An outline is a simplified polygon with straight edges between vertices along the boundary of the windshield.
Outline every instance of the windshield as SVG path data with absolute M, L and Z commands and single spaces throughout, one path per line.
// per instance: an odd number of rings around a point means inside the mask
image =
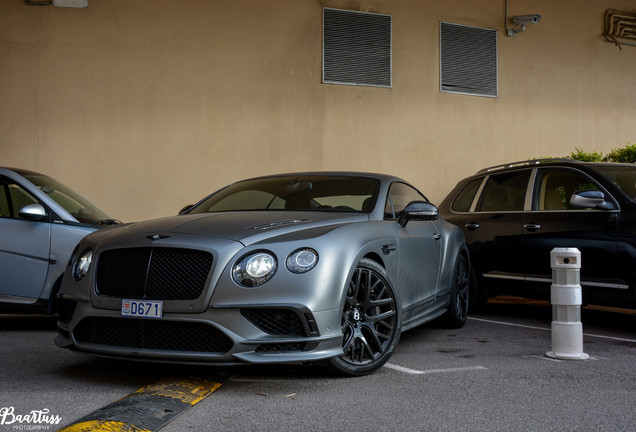
M 624 192 L 632 201 L 636 201 L 636 166 L 624 166 L 608 165 L 606 166 L 597 166 L 593 168 L 607 178 Z
M 196 213 L 263 210 L 354 212 L 367 213 L 371 211 L 375 205 L 381 181 L 372 178 L 343 176 L 311 176 L 291 176 L 262 178 L 249 180 L 233 184 L 209 197 L 186 213 Z
M 23 173 L 23 176 L 62 207 L 81 223 L 90 224 L 103 224 L 112 221 L 107 214 L 76 192 L 50 177 L 44 175 Z

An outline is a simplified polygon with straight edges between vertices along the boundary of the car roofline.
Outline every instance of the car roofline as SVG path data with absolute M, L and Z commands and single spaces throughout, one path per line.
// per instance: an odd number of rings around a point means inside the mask
M 490 167 L 479 170 L 475 175 L 487 174 L 492 172 L 524 167 L 529 167 L 543 164 L 548 165 L 552 164 L 556 165 L 563 164 L 568 164 L 576 166 L 633 166 L 635 165 L 630 163 L 608 162 L 587 162 L 566 158 L 545 158 L 543 159 L 534 159 L 503 164 Z
M 408 181 L 394 175 L 370 172 L 344 171 L 305 171 L 301 172 L 296 172 L 280 173 L 258 176 L 244 179 L 228 184 L 228 186 L 237 183 L 248 181 L 280 177 L 298 177 L 307 176 L 326 177 L 331 176 L 338 177 L 336 176 L 345 177 L 363 177 L 376 179 L 382 181 L 388 180 L 389 181 L 399 181 L 409 183 Z
M 537 165 L 551 163 L 572 163 L 579 164 L 583 163 L 583 162 L 565 158 L 546 158 L 544 159 L 534 159 L 503 164 L 498 165 L 486 168 L 480 170 L 475 174 L 482 174 L 502 170 L 509 168 L 515 168 L 519 167 Z

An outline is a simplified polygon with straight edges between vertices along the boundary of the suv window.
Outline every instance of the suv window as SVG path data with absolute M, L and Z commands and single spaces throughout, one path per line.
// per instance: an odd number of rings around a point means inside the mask
M 451 205 L 451 209 L 456 212 L 469 212 L 472 204 L 481 184 L 483 181 L 483 177 L 472 180 L 467 186 L 465 186 L 462 190 L 457 196 Z
M 415 189 L 408 185 L 400 182 L 396 182 L 391 185 L 387 199 L 385 209 L 385 218 L 390 219 L 398 218 L 407 205 L 411 202 L 416 201 L 428 201 L 424 196 Z
M 522 171 L 508 172 L 489 176 L 476 210 L 481 212 L 504 211 L 523 211 L 526 193 L 531 170 L 522 170 Z
M 596 184 L 588 177 L 581 173 L 572 170 L 555 168 L 538 169 L 536 184 L 536 190 L 533 202 L 533 209 L 545 211 L 556 210 L 582 210 L 570 204 L 570 199 L 575 192 L 586 190 L 598 190 Z

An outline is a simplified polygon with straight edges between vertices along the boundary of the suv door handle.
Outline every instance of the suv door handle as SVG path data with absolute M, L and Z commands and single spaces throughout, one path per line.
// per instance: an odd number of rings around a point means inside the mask
M 470 223 L 468 223 L 464 226 L 470 231 L 472 231 L 477 229 L 481 226 L 479 224 L 472 222 Z
M 540 229 L 542 225 L 534 223 L 524 224 L 523 228 L 531 232 L 533 232 Z

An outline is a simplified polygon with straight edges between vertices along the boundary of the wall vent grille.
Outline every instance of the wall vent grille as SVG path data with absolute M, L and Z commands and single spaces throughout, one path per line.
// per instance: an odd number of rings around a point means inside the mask
M 323 83 L 392 87 L 391 71 L 392 67 L 391 36 L 392 17 L 388 15 L 323 8 Z
M 441 22 L 440 27 L 440 42 L 441 92 L 476 95 L 496 98 L 498 94 L 497 69 L 497 30 L 480 28 Z

